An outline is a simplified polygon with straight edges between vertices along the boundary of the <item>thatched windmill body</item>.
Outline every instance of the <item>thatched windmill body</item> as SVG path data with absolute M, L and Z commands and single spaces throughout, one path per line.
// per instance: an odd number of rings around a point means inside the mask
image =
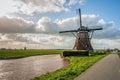
M 93 34 L 94 31 L 98 30 L 102 30 L 102 28 L 91 28 L 91 29 L 87 27 L 83 26 L 82 25 L 81 15 L 81 11 L 82 10 L 78 9 L 79 13 L 79 21 L 80 27 L 76 30 L 60 31 L 60 33 L 64 33 L 71 32 L 76 38 L 75 44 L 73 48 L 73 49 L 78 50 L 88 50 L 92 51 L 93 49 L 93 47 L 91 45 L 91 41 Z M 77 34 L 74 34 L 75 33 Z

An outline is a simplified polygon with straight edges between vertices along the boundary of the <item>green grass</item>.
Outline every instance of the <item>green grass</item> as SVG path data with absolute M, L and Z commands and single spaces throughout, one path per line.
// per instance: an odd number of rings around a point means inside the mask
M 108 55 L 109 54 L 102 54 L 104 55 L 100 55 L 88 56 L 75 56 L 69 57 L 70 59 L 70 64 L 66 67 L 62 69 L 58 70 L 54 72 L 49 72 L 41 76 L 37 77 L 36 77 L 32 80 L 73 80 L 75 78 L 91 66 L 99 60 L 104 57 Z
M 0 50 L 0 59 L 8 59 L 17 58 L 21 58 L 30 56 L 41 55 L 55 54 L 59 54 L 63 51 L 61 50 Z
M 120 52 L 118 52 L 119 58 L 120 56 Z

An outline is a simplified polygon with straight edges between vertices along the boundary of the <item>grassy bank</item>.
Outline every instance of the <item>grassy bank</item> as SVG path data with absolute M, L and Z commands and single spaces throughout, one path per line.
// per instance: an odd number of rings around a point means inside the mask
M 118 52 L 119 58 L 120 56 L 120 52 Z
M 33 80 L 73 80 L 75 78 L 91 66 L 99 60 L 109 54 L 102 54 L 104 55 L 100 55 L 88 56 L 79 56 L 69 57 L 70 59 L 70 64 L 66 67 L 62 69 L 58 70 L 57 71 L 48 73 L 39 77 L 34 78 Z
M 8 59 L 17 58 L 21 58 L 30 56 L 41 55 L 55 54 L 59 54 L 63 51 L 61 50 L 0 50 L 0 59 Z

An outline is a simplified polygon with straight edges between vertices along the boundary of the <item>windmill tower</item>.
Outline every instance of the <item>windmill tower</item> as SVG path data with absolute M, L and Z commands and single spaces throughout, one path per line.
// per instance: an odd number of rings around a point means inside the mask
M 91 28 L 91 29 L 87 27 L 83 26 L 82 25 L 81 12 L 80 8 L 79 10 L 78 8 L 79 14 L 79 23 L 80 25 L 78 29 L 76 30 L 60 31 L 60 33 L 64 33 L 71 32 L 76 38 L 75 44 L 73 48 L 73 49 L 78 50 L 85 50 L 92 51 L 93 49 L 93 47 L 91 45 L 91 41 L 93 34 L 94 31 L 98 30 L 102 30 L 102 28 Z M 77 34 L 74 34 L 75 33 Z M 90 33 L 91 33 L 91 34 L 90 35 Z

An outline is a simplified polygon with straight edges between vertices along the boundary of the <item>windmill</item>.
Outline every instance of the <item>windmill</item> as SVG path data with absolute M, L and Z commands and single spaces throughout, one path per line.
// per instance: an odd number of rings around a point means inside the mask
M 82 25 L 81 13 L 81 9 L 78 9 L 79 15 L 79 23 L 80 25 L 78 29 L 76 30 L 60 31 L 59 33 L 66 33 L 71 32 L 76 38 L 75 44 L 73 48 L 73 49 L 78 50 L 84 50 L 93 51 L 93 48 L 91 44 L 91 41 L 94 31 L 98 30 L 102 30 L 102 28 L 89 28 L 85 26 Z M 76 33 L 76 34 L 75 35 L 75 33 Z

